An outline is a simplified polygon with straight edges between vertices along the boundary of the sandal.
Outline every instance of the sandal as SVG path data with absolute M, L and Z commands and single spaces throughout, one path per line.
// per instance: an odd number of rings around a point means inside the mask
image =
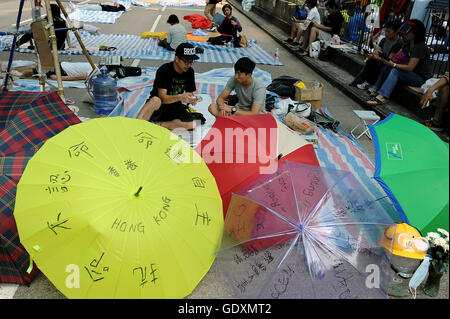
M 425 121 L 423 124 L 427 127 L 433 131 L 437 132 L 441 132 L 444 131 L 445 128 L 443 124 L 436 121 L 432 118 L 432 119 Z
M 378 98 L 378 96 L 374 96 L 376 97 L 372 97 L 370 100 L 366 101 L 367 104 L 373 106 L 386 104 L 389 101 L 383 97 L 382 99 Z

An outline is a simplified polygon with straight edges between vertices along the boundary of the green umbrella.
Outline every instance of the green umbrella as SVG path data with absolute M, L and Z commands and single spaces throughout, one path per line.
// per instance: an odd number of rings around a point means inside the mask
M 374 125 L 369 126 L 373 139 L 375 150 L 376 167 L 374 177 L 384 189 L 396 208 L 403 221 L 417 228 L 424 234 L 437 228 L 443 228 L 448 229 L 449 223 L 449 146 L 428 128 L 417 122 L 399 115 L 391 113 L 386 119 Z

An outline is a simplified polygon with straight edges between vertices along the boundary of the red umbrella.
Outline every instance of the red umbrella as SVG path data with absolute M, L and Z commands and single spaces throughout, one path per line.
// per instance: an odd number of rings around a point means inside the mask
M 248 184 L 263 174 L 269 174 L 274 172 L 279 164 L 287 160 L 311 165 L 320 166 L 313 147 L 309 144 L 298 134 L 276 119 L 271 113 L 257 115 L 218 117 L 210 130 L 197 147 L 196 151 L 202 156 L 216 180 L 223 202 L 223 211 L 225 217 L 232 193 Z
M 70 125 L 80 123 L 80 121 L 65 105 L 56 92 L 46 93 L 16 92 L 1 92 L 0 97 L 0 283 L 10 283 L 29 284 L 37 272 L 37 268 L 28 269 L 30 265 L 30 257 L 20 242 L 15 221 L 13 215 L 17 185 L 28 161 L 47 139 L 57 134 Z

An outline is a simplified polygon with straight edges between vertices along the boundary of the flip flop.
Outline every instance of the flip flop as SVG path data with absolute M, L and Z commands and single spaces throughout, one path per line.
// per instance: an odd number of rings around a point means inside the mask
M 373 106 L 386 104 L 388 101 L 388 100 L 383 98 L 383 100 L 382 100 L 377 97 L 374 97 L 369 100 L 365 102 L 368 103 L 366 104 Z

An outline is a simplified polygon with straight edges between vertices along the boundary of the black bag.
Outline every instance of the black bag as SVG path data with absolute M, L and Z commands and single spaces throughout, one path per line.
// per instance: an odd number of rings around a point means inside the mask
M 112 72 L 112 71 L 116 73 L 117 77 L 120 79 L 125 77 L 134 76 L 139 76 L 142 74 L 142 70 L 140 67 L 126 66 L 119 66 L 109 65 L 111 66 L 107 66 L 108 71 Z
M 288 76 L 281 76 L 276 79 L 272 81 L 272 82 L 267 88 L 268 91 L 274 92 L 278 94 L 280 96 L 289 97 L 294 100 L 295 100 L 295 88 L 294 86 L 295 82 L 299 81 L 299 79 Z
M 318 60 L 326 61 L 330 60 L 331 56 L 331 51 L 328 47 L 325 49 L 321 48 L 319 52 Z
M 208 38 L 207 42 L 212 44 L 213 45 L 224 45 L 226 42 L 223 38 L 222 36 L 218 36 L 216 37 L 212 37 Z
M 241 38 L 240 34 L 239 36 L 234 37 L 234 41 L 233 46 L 236 48 L 242 47 L 241 46 L 240 44 Z
M 227 99 L 225 99 L 225 103 L 230 106 L 234 106 L 238 103 L 238 99 L 237 95 L 229 95 Z
M 317 111 L 312 112 L 308 119 L 309 119 L 315 123 L 325 128 L 329 128 L 335 132 L 337 132 L 337 128 L 339 127 L 340 123 L 340 122 L 316 110 Z

